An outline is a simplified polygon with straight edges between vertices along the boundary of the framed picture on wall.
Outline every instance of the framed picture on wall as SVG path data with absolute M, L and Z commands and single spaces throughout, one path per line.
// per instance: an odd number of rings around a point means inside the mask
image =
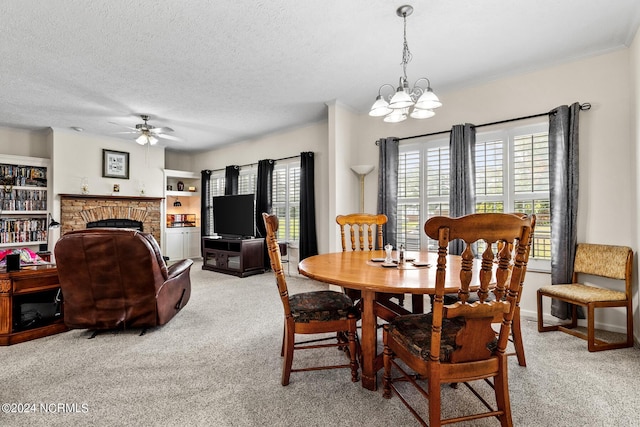
M 111 178 L 129 179 L 129 153 L 104 149 L 103 150 L 103 172 L 101 176 Z

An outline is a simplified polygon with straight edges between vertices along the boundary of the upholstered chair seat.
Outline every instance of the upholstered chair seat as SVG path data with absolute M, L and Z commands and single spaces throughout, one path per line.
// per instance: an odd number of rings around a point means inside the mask
M 428 362 L 431 351 L 431 334 L 433 318 L 432 312 L 428 314 L 418 314 L 401 316 L 384 325 L 384 330 L 392 336 L 414 355 Z M 461 346 L 456 342 L 458 337 L 466 324 L 466 319 L 462 317 L 458 317 L 450 319 L 443 319 L 440 347 L 440 353 L 439 358 L 441 362 L 451 362 L 451 355 Z M 488 339 L 486 346 L 491 355 L 497 346 L 497 337 L 493 336 Z
M 352 300 L 347 295 L 333 291 L 314 291 L 289 296 L 291 311 L 294 322 L 303 323 L 307 323 L 315 321 L 346 320 L 350 314 L 357 314 L 357 310 L 354 309 Z

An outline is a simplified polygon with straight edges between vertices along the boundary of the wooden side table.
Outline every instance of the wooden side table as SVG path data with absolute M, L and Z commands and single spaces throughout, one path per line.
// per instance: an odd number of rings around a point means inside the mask
M 32 304 L 49 301 L 52 305 L 60 289 L 56 266 L 52 265 L 24 266 L 21 270 L 7 273 L 4 269 L 0 270 L 0 345 L 10 345 L 66 331 L 68 327 L 64 326 L 62 304 L 60 304 L 60 313 L 53 318 L 35 323 L 32 327 L 20 325 L 20 308 L 27 304 Z

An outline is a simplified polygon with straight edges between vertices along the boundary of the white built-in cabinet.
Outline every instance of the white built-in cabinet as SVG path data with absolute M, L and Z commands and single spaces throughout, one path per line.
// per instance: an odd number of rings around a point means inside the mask
M 199 175 L 192 172 L 166 169 L 164 170 L 165 186 L 164 217 L 162 239 L 163 254 L 173 261 L 188 258 L 201 258 L 200 197 L 200 186 L 201 180 Z

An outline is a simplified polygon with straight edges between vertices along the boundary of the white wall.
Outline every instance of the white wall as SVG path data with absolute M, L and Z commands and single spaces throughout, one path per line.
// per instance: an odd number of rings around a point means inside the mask
M 114 184 L 120 184 L 119 195 L 126 196 L 140 195 L 140 185 L 144 184 L 146 195 L 152 197 L 163 197 L 164 191 L 163 177 L 164 161 L 164 149 L 160 147 L 141 146 L 133 141 L 128 141 L 112 138 L 101 137 L 85 133 L 67 132 L 54 129 L 53 136 L 53 167 L 55 172 L 54 187 L 54 194 L 65 193 L 78 194 L 81 190 L 81 179 L 87 176 L 89 185 L 89 194 L 112 194 Z M 102 149 L 107 149 L 129 153 L 129 179 L 106 178 L 102 177 Z
M 334 218 L 340 214 L 359 212 L 360 208 L 359 203 L 360 198 L 359 179 L 357 175 L 351 171 L 350 166 L 357 164 L 363 164 L 362 160 L 358 154 L 353 152 L 358 133 L 357 125 L 357 114 L 345 105 L 335 101 L 329 104 L 328 118 L 329 138 L 328 144 L 329 148 L 329 182 L 327 186 L 331 189 L 327 217 Z M 339 230 L 334 220 L 330 228 L 328 249 L 332 251 L 342 250 Z
M 638 31 L 632 44 L 630 50 L 630 62 L 631 90 L 629 91 L 632 95 L 634 100 L 630 108 L 631 116 L 631 125 L 634 143 L 634 155 L 630 155 L 634 160 L 636 166 L 634 170 L 635 175 L 629 179 L 635 184 L 636 199 L 635 202 L 635 216 L 637 220 L 640 209 L 640 174 L 637 167 L 640 163 L 640 149 L 637 148 L 640 143 L 640 31 Z M 635 309 L 634 318 L 634 337 L 640 337 L 640 310 Z M 640 306 L 640 292 L 637 285 L 640 281 L 636 278 L 633 298 L 636 303 L 634 307 Z M 634 247 L 636 251 L 640 250 L 640 227 L 636 226 L 634 235 L 635 239 L 635 243 Z M 640 269 L 638 265 L 640 258 L 636 252 L 635 260 L 634 277 L 638 278 Z
M 0 127 L 0 153 L 21 156 L 45 158 L 50 158 L 47 141 L 47 138 L 50 130 L 48 129 L 37 131 Z

